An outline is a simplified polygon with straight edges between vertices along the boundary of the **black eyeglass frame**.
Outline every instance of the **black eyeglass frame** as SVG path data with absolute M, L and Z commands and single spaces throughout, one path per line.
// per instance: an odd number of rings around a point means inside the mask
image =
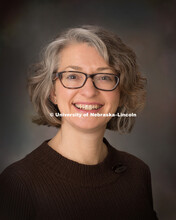
M 55 78 L 53 79 L 55 82 L 56 78 L 58 78 L 63 86 L 64 87 L 68 89 L 78 89 L 83 87 L 87 81 L 88 78 L 91 78 L 92 80 L 92 82 L 95 88 L 99 90 L 106 91 L 112 91 L 116 89 L 119 84 L 120 80 L 120 73 L 115 74 L 111 73 L 99 73 L 91 74 L 87 74 L 83 72 L 77 71 L 64 71 L 60 72 L 54 72 L 55 76 Z M 83 82 L 82 86 L 73 88 L 69 87 L 67 87 L 63 84 L 62 79 L 61 77 L 63 73 L 66 73 L 64 72 L 76 73 L 74 72 L 78 73 L 82 73 L 81 74 L 85 75 L 86 78 L 85 79 L 84 84 Z M 101 74 L 104 75 L 102 74 L 113 75 L 115 77 L 117 81 L 115 86 L 110 90 L 101 89 L 96 86 L 93 79 L 95 77 L 93 76 L 99 75 Z

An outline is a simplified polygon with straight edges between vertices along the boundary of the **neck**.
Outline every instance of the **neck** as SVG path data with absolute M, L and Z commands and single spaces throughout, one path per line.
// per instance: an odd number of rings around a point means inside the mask
M 69 159 L 77 162 L 82 164 L 93 165 L 97 164 L 103 161 L 106 156 L 108 152 L 106 145 L 103 142 L 103 138 L 105 130 L 105 128 L 99 129 L 97 129 L 97 131 L 90 132 L 88 133 L 84 131 L 81 132 L 81 131 L 63 124 L 58 132 L 55 137 L 48 142 L 49 145 L 56 151 L 65 157 Z

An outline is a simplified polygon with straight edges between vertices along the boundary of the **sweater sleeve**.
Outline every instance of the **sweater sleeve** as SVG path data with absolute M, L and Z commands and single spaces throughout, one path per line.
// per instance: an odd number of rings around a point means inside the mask
M 21 177 L 18 173 L 16 168 L 15 170 L 12 165 L 6 169 L 0 176 L 0 219 L 5 220 L 23 220 L 32 219 L 33 211 L 32 203 L 24 180 L 23 181 Z

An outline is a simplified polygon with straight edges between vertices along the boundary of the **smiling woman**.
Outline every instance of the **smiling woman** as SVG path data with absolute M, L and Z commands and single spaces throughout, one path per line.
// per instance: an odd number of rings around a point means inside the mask
M 30 77 L 28 83 L 30 96 L 38 115 L 34 117 L 33 121 L 38 124 L 51 126 L 60 127 L 61 119 L 55 117 L 51 118 L 49 114 L 51 112 L 57 112 L 60 110 L 50 98 L 51 92 L 54 86 L 53 79 L 59 78 L 60 81 L 64 87 L 71 88 L 67 85 L 64 85 L 66 73 L 59 73 L 58 70 L 62 72 L 66 70 L 68 75 L 68 70 L 73 71 L 84 72 L 82 66 L 77 65 L 68 61 L 71 58 L 78 61 L 79 57 L 84 55 L 89 61 L 90 57 L 86 57 L 87 51 L 84 53 L 85 46 L 90 50 L 94 50 L 93 56 L 94 55 L 98 56 L 102 66 L 97 66 L 97 69 L 93 69 L 92 75 L 95 73 L 113 73 L 115 78 L 118 83 L 114 88 L 118 85 L 118 89 L 120 89 L 120 104 L 116 110 L 116 112 L 123 113 L 136 113 L 142 110 L 145 102 L 145 86 L 146 79 L 140 75 L 136 61 L 136 55 L 129 47 L 125 45 L 117 35 L 95 26 L 85 26 L 78 28 L 70 29 L 62 33 L 47 46 L 43 54 L 43 60 L 38 64 L 37 64 L 32 72 L 36 72 L 34 76 Z M 121 133 L 125 133 L 130 132 L 134 124 L 135 120 L 134 118 L 129 119 L 121 118 L 112 118 L 107 125 L 107 129 L 116 130 Z M 66 52 L 68 53 L 68 47 L 76 53 L 73 58 L 70 53 L 69 58 L 63 60 L 61 54 L 62 52 L 64 56 Z M 82 45 L 82 52 L 77 49 L 78 44 Z M 60 61 L 69 63 L 63 63 L 65 69 L 61 68 Z M 96 88 L 97 80 L 91 82 Z M 84 75 L 87 77 L 88 72 L 85 71 Z M 102 80 L 97 84 L 102 85 Z M 110 91 L 106 91 L 107 95 L 109 95 Z M 96 60 L 93 60 L 95 65 Z
M 135 117 L 108 117 L 112 115 L 135 115 L 143 108 L 145 101 L 145 81 L 138 69 L 134 52 L 122 42 L 118 36 L 99 27 L 91 26 L 85 26 L 78 28 L 69 29 L 61 34 L 46 47 L 42 61 L 35 66 L 34 73 L 28 80 L 29 93 L 37 113 L 33 120 L 37 124 L 59 127 L 57 134 L 49 140 L 45 141 L 37 148 L 23 159 L 9 166 L 0 176 L 0 219 L 119 219 L 157 219 L 153 206 L 150 171 L 148 166 L 141 160 L 127 153 L 117 150 L 109 144 L 104 135 L 106 129 L 115 130 L 121 133 L 130 132 L 134 124 Z M 67 116 L 82 115 L 87 117 L 65 117 Z M 90 117 L 97 114 L 101 117 Z

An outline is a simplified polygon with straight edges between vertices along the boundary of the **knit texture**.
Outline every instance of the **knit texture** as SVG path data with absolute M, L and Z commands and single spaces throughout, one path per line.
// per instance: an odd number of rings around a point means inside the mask
M 111 220 L 115 219 L 124 220 L 150 220 L 157 219 L 153 206 L 151 186 L 151 177 L 149 168 L 143 161 L 125 152 L 119 151 L 112 147 L 104 137 L 104 142 L 108 148 L 108 154 L 102 163 L 95 165 L 84 165 L 68 159 L 64 157 L 49 146 L 46 141 L 23 159 L 7 167 L 0 176 L 0 220 L 36 220 L 87 220 L 102 219 Z

